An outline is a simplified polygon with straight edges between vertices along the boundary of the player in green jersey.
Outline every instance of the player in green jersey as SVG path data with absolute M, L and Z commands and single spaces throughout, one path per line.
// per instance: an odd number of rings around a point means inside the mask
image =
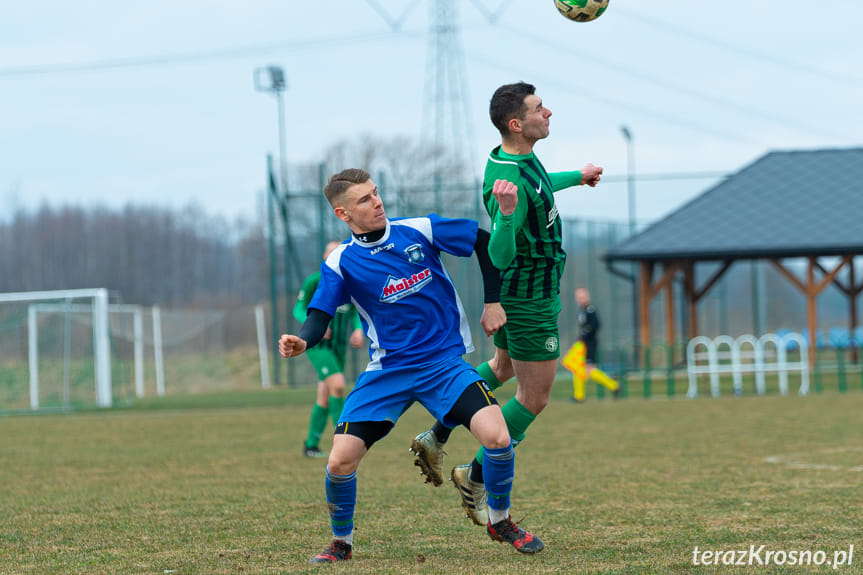
M 501 303 L 507 315 L 507 324 L 494 335 L 495 356 L 476 369 L 493 390 L 514 376 L 517 380 L 516 395 L 502 407 L 514 446 L 523 440 L 528 427 L 548 403 L 560 355 L 559 346 L 558 318 L 561 308 L 559 289 L 566 255 L 562 247 L 562 231 L 553 193 L 568 187 L 579 185 L 596 186 L 603 169 L 588 162 L 580 171 L 548 173 L 533 151 L 536 143 L 549 136 L 549 120 L 552 113 L 535 93 L 534 85 L 520 82 L 502 86 L 495 91 L 490 103 L 490 119 L 501 135 L 501 144 L 490 152 L 484 175 L 483 200 L 492 222 L 490 253 L 492 261 L 502 274 Z M 482 481 L 481 451 L 471 463 L 453 468 L 451 478 L 462 498 L 462 506 L 477 525 L 487 524 L 486 490 Z M 443 447 L 451 431 L 437 421 L 433 427 L 411 441 L 417 464 L 430 482 L 441 484 Z M 496 181 L 512 181 L 517 187 L 517 205 L 513 214 L 504 217 L 491 191 Z
M 358 348 L 362 345 L 364 337 L 361 323 L 356 309 L 348 304 L 337 310 L 323 339 L 315 348 L 308 350 L 307 354 L 318 376 L 317 396 L 311 412 L 307 436 L 303 443 L 303 455 L 307 457 L 325 457 L 326 455 L 319 447 L 320 438 L 326 426 L 328 415 L 334 428 L 337 425 L 346 396 L 346 381 L 343 373 L 348 339 L 354 348 Z M 306 278 L 300 291 L 294 309 L 294 317 L 301 323 L 305 322 L 308 308 L 321 277 L 319 270 Z M 332 241 L 327 244 L 323 256 L 324 260 L 340 243 L 336 241 Z

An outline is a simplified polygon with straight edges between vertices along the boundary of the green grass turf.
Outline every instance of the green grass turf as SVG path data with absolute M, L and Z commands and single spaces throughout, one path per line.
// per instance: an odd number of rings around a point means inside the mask
M 795 396 L 598 400 L 594 396 L 581 406 L 568 402 L 568 383 L 559 383 L 552 400 L 517 451 L 512 514 L 547 543 L 544 552 L 527 557 L 491 540 L 464 517 L 451 482 L 436 489 L 423 483 L 408 451 L 410 439 L 432 422 L 421 406 L 413 406 L 388 436 L 373 448 L 360 466 L 354 557 L 347 565 L 308 567 L 307 560 L 331 541 L 323 490 L 324 461 L 301 458 L 313 389 L 277 390 L 152 399 L 122 409 L 0 418 L 0 573 L 164 573 L 185 574 L 334 572 L 363 574 L 406 573 L 602 573 L 641 574 L 738 572 L 740 568 L 693 566 L 693 548 L 727 551 L 763 545 L 774 550 L 840 551 L 855 545 L 854 563 L 836 572 L 859 573 L 863 564 L 860 504 L 863 499 L 863 441 L 860 434 L 863 392 Z M 447 466 L 468 462 L 477 444 L 464 429 L 456 431 L 447 447 Z M 758 573 L 832 572 L 830 567 L 759 566 L 748 569 Z M 510 396 L 507 386 L 498 394 L 503 402 Z

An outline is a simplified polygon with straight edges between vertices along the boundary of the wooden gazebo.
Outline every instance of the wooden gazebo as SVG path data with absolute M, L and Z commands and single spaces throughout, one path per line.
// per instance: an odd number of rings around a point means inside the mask
M 863 255 L 863 148 L 771 152 L 716 185 L 660 221 L 611 249 L 603 257 L 612 269 L 616 262 L 635 262 L 638 266 L 638 290 L 639 339 L 644 350 L 650 345 L 650 302 L 662 293 L 666 299 L 665 311 L 666 341 L 671 345 L 675 339 L 674 326 L 673 281 L 682 279 L 688 312 L 689 336 L 698 335 L 697 304 L 737 260 L 766 260 L 805 295 L 810 355 L 815 353 L 818 318 L 817 297 L 832 282 L 847 296 L 849 304 L 849 328 L 853 334 L 857 324 L 857 296 L 863 289 L 863 279 L 856 278 L 855 257 Z M 696 267 L 707 263 L 714 272 L 696 286 Z M 806 261 L 804 277 L 799 277 L 787 264 L 787 260 Z M 829 268 L 821 263 L 823 258 L 840 259 Z M 844 269 L 848 270 L 839 280 L 838 273 Z

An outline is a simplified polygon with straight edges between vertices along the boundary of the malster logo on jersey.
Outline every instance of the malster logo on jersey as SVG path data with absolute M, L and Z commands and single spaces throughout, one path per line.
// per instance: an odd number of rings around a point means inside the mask
M 431 270 L 427 268 L 417 273 L 413 274 L 409 277 L 397 278 L 391 275 L 388 278 L 380 297 L 380 301 L 386 303 L 391 303 L 399 300 L 406 296 L 418 292 L 432 280 Z

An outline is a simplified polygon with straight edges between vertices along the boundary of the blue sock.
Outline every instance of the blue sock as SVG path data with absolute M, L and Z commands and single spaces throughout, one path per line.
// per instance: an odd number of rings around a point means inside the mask
M 335 537 L 343 537 L 351 535 L 353 531 L 353 516 L 356 503 L 357 489 L 356 471 L 346 476 L 332 474 L 327 467 L 325 483 L 326 493 L 326 499 L 328 504 L 332 530 Z
M 506 447 L 494 449 L 485 448 L 483 459 L 483 478 L 488 497 L 488 505 L 490 509 L 501 511 L 509 510 L 510 504 L 510 496 L 514 475 L 514 454 L 512 443 Z

